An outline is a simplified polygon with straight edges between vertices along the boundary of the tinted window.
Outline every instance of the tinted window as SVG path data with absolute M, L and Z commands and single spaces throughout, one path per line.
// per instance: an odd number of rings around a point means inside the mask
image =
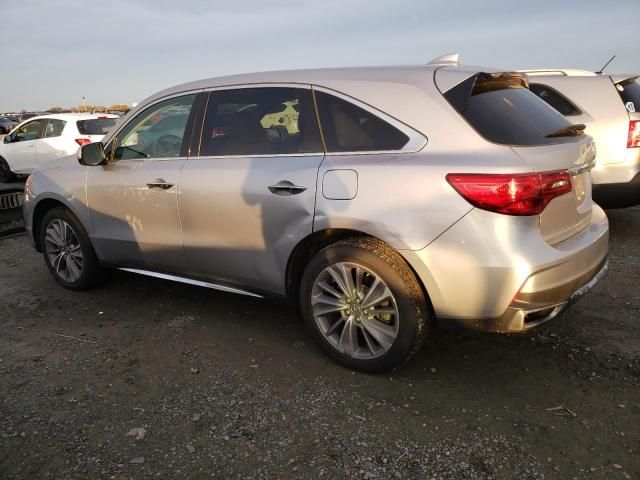
M 121 132 L 117 134 L 113 158 L 117 160 L 122 159 L 157 158 L 176 157 L 180 156 L 188 118 L 196 95 L 188 95 L 165 101 L 150 107 L 141 113 Z M 190 139 L 185 139 L 187 143 Z
M 552 107 L 565 116 L 578 115 L 580 112 L 569 100 L 553 89 L 547 86 L 539 84 L 530 84 L 530 90 Z
M 87 135 L 104 135 L 116 124 L 116 119 L 110 118 L 98 118 L 96 119 L 80 120 L 76 122 L 77 127 L 80 134 Z
M 44 133 L 43 137 L 48 138 L 61 136 L 66 123 L 65 121 L 57 119 L 49 119 L 46 124 Z
M 625 106 L 629 112 L 640 112 L 640 84 L 636 81 L 630 80 L 632 81 L 623 82 L 616 85 L 621 98 L 624 102 Z
M 269 87 L 226 90 L 212 92 L 206 114 L 202 135 L 200 156 L 235 155 L 266 155 L 322 152 L 320 135 L 310 90 L 294 88 Z
M 25 141 L 34 140 L 39 138 L 39 132 L 42 125 L 45 120 L 35 120 L 24 125 L 16 131 L 15 136 L 15 141 Z
M 476 83 L 475 75 L 445 93 L 445 97 L 479 134 L 491 142 L 508 145 L 539 145 L 570 142 L 572 137 L 548 135 L 571 126 L 570 122 L 525 87 L 517 87 L 507 82 L 496 82 L 493 87 L 490 82 Z
M 373 114 L 347 101 L 323 92 L 316 92 L 316 97 L 322 128 L 328 152 L 363 151 L 376 151 L 399 150 L 408 142 L 409 137 L 399 130 Z

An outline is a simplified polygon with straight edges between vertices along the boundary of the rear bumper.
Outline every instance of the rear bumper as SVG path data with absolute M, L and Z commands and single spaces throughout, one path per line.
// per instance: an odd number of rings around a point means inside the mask
M 593 204 L 591 223 L 583 231 L 556 245 L 550 246 L 541 238 L 537 218 L 498 215 L 475 209 L 422 251 L 403 253 L 424 284 L 439 320 L 469 329 L 499 332 L 514 332 L 526 330 L 556 316 L 569 304 L 584 294 L 600 280 L 606 271 L 608 248 L 608 221 L 602 209 Z
M 640 173 L 637 173 L 630 182 L 618 183 L 613 183 L 593 185 L 593 200 L 605 208 L 625 208 L 637 205 L 640 205 Z
M 604 261 L 595 272 L 590 271 L 580 277 L 580 281 L 585 283 L 571 293 L 572 286 L 575 282 L 567 283 L 545 291 L 532 292 L 524 301 L 519 295 L 503 315 L 499 317 L 479 324 L 480 328 L 484 327 L 487 331 L 506 332 L 516 332 L 530 329 L 555 318 L 566 308 L 581 298 L 595 286 L 605 275 L 608 268 L 608 261 Z M 567 297 L 567 289 L 570 293 Z

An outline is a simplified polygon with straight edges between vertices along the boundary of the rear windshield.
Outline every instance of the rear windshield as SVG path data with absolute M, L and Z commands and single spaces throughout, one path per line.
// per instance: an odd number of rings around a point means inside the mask
M 625 106 L 629 112 L 640 112 L 640 85 L 637 80 L 632 80 L 620 83 L 616 85 L 621 98 L 624 102 Z
M 77 127 L 80 134 L 87 135 L 104 135 L 116 124 L 116 119 L 110 118 L 99 118 L 95 119 L 81 120 L 77 121 Z
M 449 103 L 459 112 L 476 131 L 486 139 L 494 143 L 518 146 L 543 145 L 562 143 L 573 140 L 573 132 L 566 136 L 552 135 L 571 126 L 570 122 L 526 87 L 526 79 L 494 79 L 492 75 L 479 74 L 464 81 L 444 94 Z

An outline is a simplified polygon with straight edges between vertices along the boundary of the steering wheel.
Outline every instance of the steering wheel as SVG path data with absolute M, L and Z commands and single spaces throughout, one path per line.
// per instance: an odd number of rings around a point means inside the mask
M 174 135 L 170 134 L 165 134 L 156 139 L 152 146 L 153 156 L 156 157 L 168 157 L 179 156 L 180 151 L 182 143 L 182 139 Z

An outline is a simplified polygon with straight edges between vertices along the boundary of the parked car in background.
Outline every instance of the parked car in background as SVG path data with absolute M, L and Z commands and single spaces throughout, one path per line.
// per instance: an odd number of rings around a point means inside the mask
M 598 74 L 590 71 L 562 69 L 558 70 L 525 70 L 530 79 L 530 89 L 574 123 L 586 124 L 586 132 L 594 138 L 598 152 L 596 166 L 592 172 L 594 187 L 593 195 L 595 200 L 606 208 L 621 208 L 640 204 L 640 85 L 638 81 L 639 74 L 632 75 Z
M 33 118 L 37 116 L 47 115 L 47 113 L 29 112 L 25 113 L 23 113 L 18 115 L 18 122 L 20 123 L 25 121 L 31 118 Z
M 56 281 L 70 289 L 84 289 L 98 281 L 105 266 L 255 297 L 285 297 L 298 306 L 316 340 L 331 357 L 350 367 L 374 372 L 396 367 L 418 350 L 435 319 L 486 331 L 521 332 L 551 319 L 592 287 L 607 270 L 608 222 L 603 210 L 592 202 L 590 171 L 596 158 L 592 138 L 529 91 L 525 74 L 462 66 L 447 56 L 426 66 L 308 70 L 250 74 L 199 81 L 164 90 L 139 104 L 102 142 L 83 146 L 78 157 L 61 158 L 30 175 L 25 187 L 24 217 L 28 234 Z M 284 114 L 292 124 L 282 129 L 277 118 Z
M 6 134 L 17 125 L 19 123 L 9 117 L 5 116 L 0 116 L 0 134 Z
M 36 168 L 53 159 L 74 154 L 80 146 L 91 142 L 100 141 L 110 128 L 115 125 L 115 116 L 109 115 L 74 114 L 53 114 L 31 118 L 20 124 L 5 137 L 0 145 L 0 181 L 7 182 L 14 180 L 17 174 L 29 174 Z

